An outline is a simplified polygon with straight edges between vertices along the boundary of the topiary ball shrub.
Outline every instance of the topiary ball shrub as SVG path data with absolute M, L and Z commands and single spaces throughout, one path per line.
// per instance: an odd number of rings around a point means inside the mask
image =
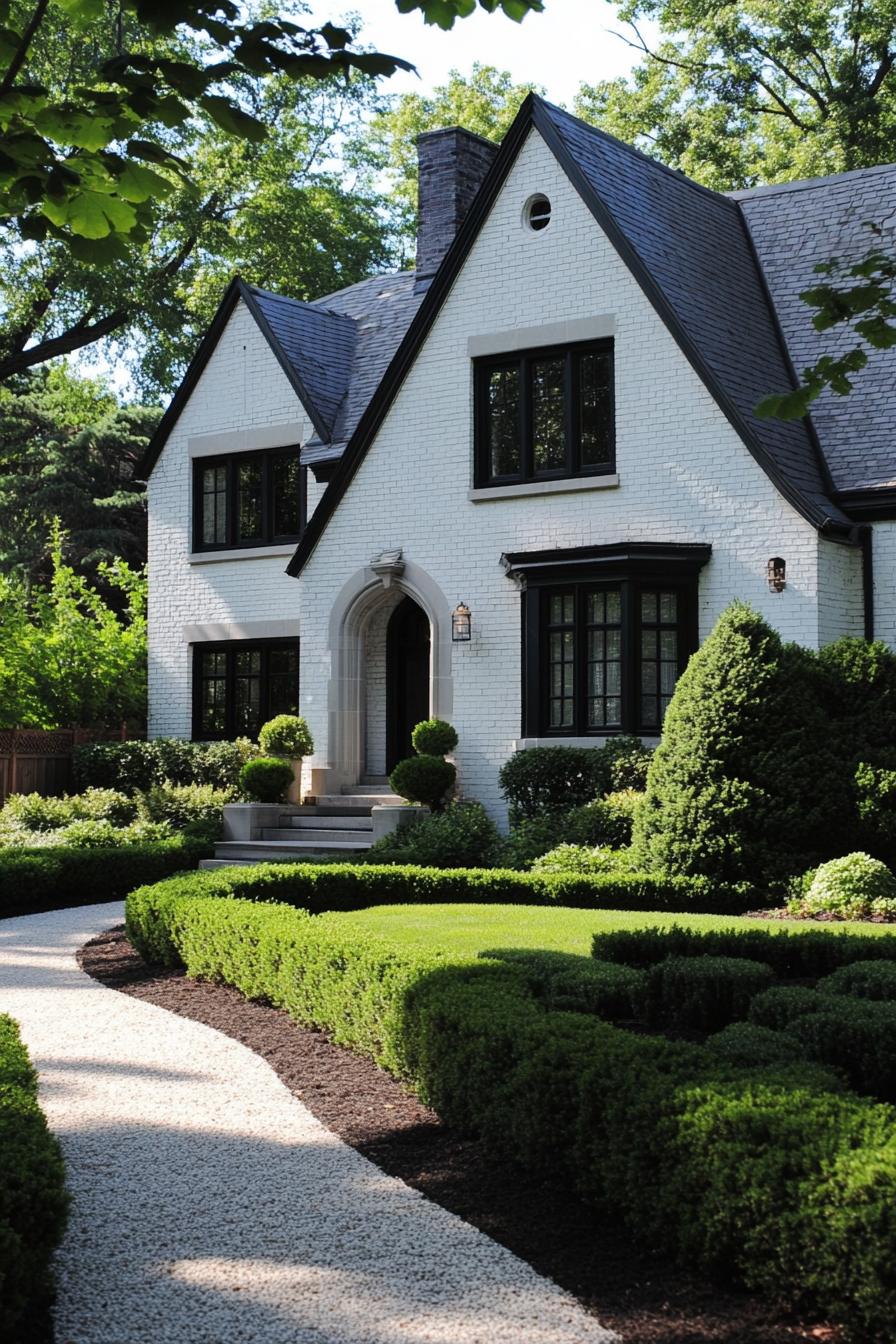
M 431 718 L 417 724 L 413 731 L 412 742 L 415 751 L 420 755 L 443 756 L 453 751 L 458 745 L 458 734 L 452 725 L 440 719 Z
M 259 731 L 259 745 L 263 753 L 269 756 L 278 756 L 293 760 L 301 759 L 309 755 L 314 749 L 312 736 L 305 719 L 301 716 L 282 714 L 265 723 Z
M 270 804 L 282 802 L 287 788 L 293 783 L 293 769 L 285 760 L 275 757 L 260 757 L 246 763 L 241 769 L 239 779 L 241 791 L 251 800 Z
M 456 779 L 456 767 L 439 756 L 419 755 L 399 762 L 390 775 L 390 784 L 394 792 L 409 801 L 425 804 L 439 811 L 446 797 L 453 787 Z
M 826 862 L 803 880 L 801 893 L 791 900 L 789 907 L 791 913 L 804 917 L 825 916 L 832 919 L 857 920 L 876 916 L 896 920 L 896 879 L 884 863 L 863 852 L 856 852 Z

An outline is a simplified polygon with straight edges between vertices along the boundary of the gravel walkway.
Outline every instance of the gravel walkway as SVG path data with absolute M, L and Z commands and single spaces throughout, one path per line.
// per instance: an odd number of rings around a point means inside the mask
M 0 921 L 0 1009 L 16 1017 L 41 1077 L 41 1102 L 63 1146 L 74 1203 L 71 1227 L 58 1257 L 57 1344 L 225 1344 L 606 1344 L 615 1339 L 564 1292 L 489 1238 L 372 1165 L 321 1125 L 256 1054 L 220 1033 L 99 985 L 79 970 L 74 955 L 87 939 L 122 920 L 120 903 Z

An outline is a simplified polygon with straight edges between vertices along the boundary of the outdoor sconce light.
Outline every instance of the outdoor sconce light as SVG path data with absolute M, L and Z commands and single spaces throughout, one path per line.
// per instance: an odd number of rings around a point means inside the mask
M 768 559 L 767 572 L 769 589 L 773 592 L 778 593 L 782 592 L 786 586 L 786 567 L 785 560 L 779 556 Z
M 469 642 L 471 638 L 471 610 L 461 601 L 454 610 L 451 617 L 453 642 Z

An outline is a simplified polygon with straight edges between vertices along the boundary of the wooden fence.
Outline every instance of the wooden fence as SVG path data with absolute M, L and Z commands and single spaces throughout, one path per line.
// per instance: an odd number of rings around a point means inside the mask
M 11 793 L 36 793 L 46 796 L 58 795 L 72 789 L 72 755 L 75 747 L 88 742 L 126 740 L 126 724 L 119 730 L 58 729 L 54 730 L 18 729 L 0 730 L 0 806 Z

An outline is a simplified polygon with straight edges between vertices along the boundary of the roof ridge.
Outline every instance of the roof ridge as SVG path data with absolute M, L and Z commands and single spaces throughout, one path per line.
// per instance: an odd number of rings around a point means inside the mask
M 250 285 L 246 286 L 252 293 L 277 302 L 281 302 L 299 306 L 311 313 L 330 316 L 348 321 L 354 324 L 356 319 L 347 314 L 325 307 L 321 301 L 311 300 L 303 300 L 265 289 L 259 286 Z
M 750 188 L 741 188 L 723 193 L 727 198 L 737 201 L 751 199 L 760 194 L 780 194 L 804 190 L 812 190 L 828 185 L 886 172 L 896 172 L 896 162 L 872 165 L 817 177 L 795 179 L 777 183 L 762 183 Z
M 683 171 L 672 167 L 642 150 L 638 147 L 575 115 L 568 110 L 536 95 L 529 95 L 550 113 L 558 113 L 581 127 L 587 132 L 607 141 L 644 161 L 648 165 L 672 177 L 673 180 L 721 202 L 727 202 L 730 198 L 730 193 L 719 192 L 698 182 Z

